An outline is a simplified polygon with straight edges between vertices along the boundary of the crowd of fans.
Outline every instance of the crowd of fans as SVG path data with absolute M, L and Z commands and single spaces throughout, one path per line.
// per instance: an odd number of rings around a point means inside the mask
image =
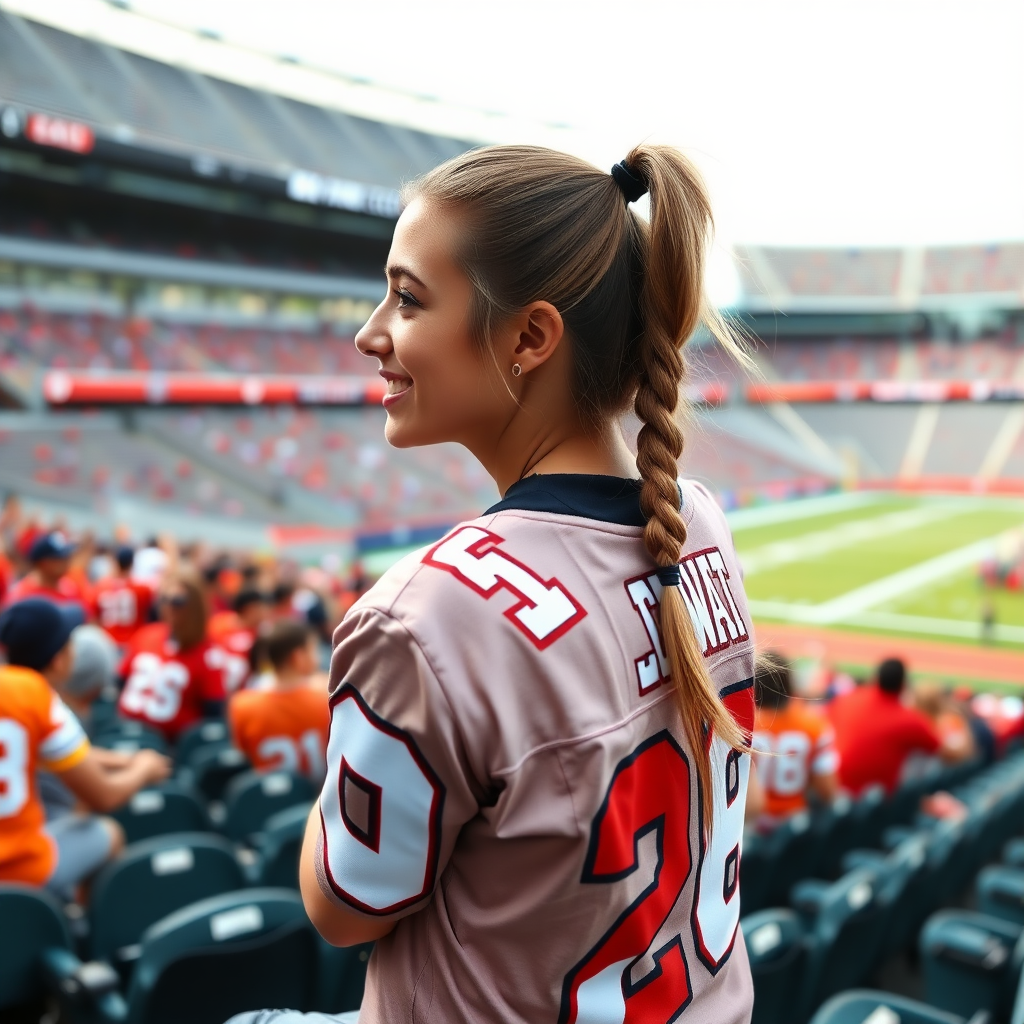
M 111 751 L 90 743 L 96 701 L 117 699 L 117 714 L 161 735 L 170 750 L 186 728 L 209 719 L 227 720 L 233 742 L 255 768 L 292 770 L 319 784 L 324 774 L 328 718 L 325 671 L 332 629 L 365 584 L 359 577 L 346 581 L 270 557 L 214 550 L 202 544 L 178 546 L 170 538 L 154 538 L 136 548 L 118 539 L 106 544 L 84 534 L 73 543 L 66 532 L 26 517 L 16 498 L 8 498 L 0 515 L 0 650 L 0 879 L 44 886 L 66 900 L 122 848 L 125 835 L 109 814 L 140 790 L 170 776 L 171 759 L 153 750 Z

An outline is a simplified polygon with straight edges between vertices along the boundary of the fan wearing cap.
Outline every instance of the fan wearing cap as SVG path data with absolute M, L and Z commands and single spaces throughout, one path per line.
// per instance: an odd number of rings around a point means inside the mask
M 57 529 L 37 537 L 32 543 L 27 556 L 32 569 L 8 590 L 5 601 L 8 606 L 29 597 L 41 597 L 59 604 L 76 604 L 85 609 L 86 599 L 79 584 L 69 573 L 71 558 L 75 549 L 63 533 Z
M 101 819 L 101 830 L 92 826 L 90 817 L 75 814 L 46 827 L 44 807 L 39 795 L 36 773 L 39 766 L 56 774 L 85 807 L 101 813 L 114 810 L 144 786 L 166 778 L 171 768 L 167 758 L 152 751 L 142 751 L 128 762 L 108 763 L 102 754 L 91 747 L 79 721 L 56 692 L 68 681 L 73 669 L 72 632 L 82 619 L 77 607 L 60 607 L 42 598 L 28 598 L 0 612 L 0 642 L 6 653 L 7 664 L 0 667 L 0 880 L 47 887 L 63 896 L 93 874 L 119 847 L 124 838 L 114 823 Z
M 131 578 L 135 554 L 131 547 L 121 547 L 116 551 L 115 559 L 117 567 L 114 574 L 99 581 L 93 591 L 91 603 L 92 618 L 119 644 L 125 645 L 139 629 L 149 622 L 154 598 L 153 588 L 145 582 Z

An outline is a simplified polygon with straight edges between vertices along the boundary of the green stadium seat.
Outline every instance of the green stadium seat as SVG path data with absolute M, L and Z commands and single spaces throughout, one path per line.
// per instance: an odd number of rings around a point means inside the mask
M 209 801 L 218 801 L 222 799 L 225 790 L 231 780 L 236 776 L 251 769 L 251 765 L 243 753 L 228 745 L 211 745 L 199 748 L 193 755 L 188 766 L 179 770 L 178 775 L 184 782 L 190 783 Z
M 298 862 L 310 808 L 310 803 L 301 803 L 273 814 L 265 821 L 256 843 L 260 859 L 256 875 L 258 885 L 277 887 L 298 887 Z
M 794 912 L 786 909 L 769 909 L 741 918 L 741 924 L 753 978 L 755 994 L 752 1024 L 792 1024 L 801 980 L 805 966 L 806 951 L 802 923 Z
M 766 838 L 748 830 L 744 834 L 740 866 L 740 888 L 741 910 L 743 914 L 753 913 L 765 907 L 767 900 L 767 891 L 771 880 L 770 873 L 773 860 L 770 854 L 770 848 Z
M 299 894 L 291 890 L 258 888 L 215 896 L 191 905 L 154 924 L 142 937 L 140 955 L 125 999 L 116 1013 L 107 1018 L 134 1024 L 221 1024 L 236 1013 L 280 1006 L 307 1012 L 315 1007 L 320 969 L 320 940 L 306 916 Z
M 241 840 L 261 831 L 268 819 L 277 812 L 302 804 L 308 808 L 315 796 L 314 788 L 307 778 L 290 772 L 278 771 L 268 773 L 251 771 L 233 777 L 225 790 L 224 797 L 226 815 L 222 828 L 223 833 L 232 839 Z
M 1020 837 L 1016 837 L 1009 840 L 1005 845 L 1003 849 L 1002 862 L 1008 866 L 1020 867 L 1024 867 L 1024 838 Z
M 879 897 L 877 880 L 871 869 L 857 869 L 830 884 L 811 881 L 794 885 L 792 901 L 794 907 L 809 924 L 807 968 L 804 975 L 801 1005 L 805 1016 L 825 999 L 846 988 L 863 984 L 877 959 L 884 937 L 885 908 Z
M 324 1013 L 335 1014 L 358 1010 L 362 1002 L 367 968 L 374 944 L 370 943 L 344 948 L 333 947 L 321 939 L 319 961 L 320 977 L 316 999 L 316 1009 Z
M 140 951 L 138 944 L 146 929 L 169 914 L 204 898 L 243 888 L 247 882 L 232 845 L 220 836 L 201 833 L 184 833 L 150 839 L 128 847 L 118 859 L 105 867 L 95 881 L 90 901 L 91 947 L 93 957 L 110 961 L 127 974 Z
M 184 730 L 178 739 L 175 751 L 176 764 L 183 765 L 189 764 L 192 757 L 201 748 L 216 745 L 230 745 L 230 736 L 227 723 L 222 720 L 214 719 L 197 723 Z
M 59 903 L 45 891 L 16 884 L 0 884 L 0 1002 L 0 1018 L 13 1007 L 43 999 L 46 991 L 46 976 L 42 958 L 46 950 L 71 951 L 72 939 Z
M 102 729 L 96 731 L 92 739 L 93 744 L 102 748 L 132 753 L 140 749 L 150 749 L 167 754 L 167 743 L 162 734 L 156 730 L 140 722 L 118 718 Z
M 966 1017 L 982 1009 L 1003 1019 L 1009 1008 L 1024 959 L 1024 945 L 1021 941 L 1022 928 L 1010 922 L 969 911 L 947 910 L 932 915 L 926 923 L 919 941 L 921 963 L 927 1002 Z
M 982 869 L 978 876 L 976 885 L 977 907 L 980 912 L 1024 926 L 1024 869 L 1000 865 L 992 865 Z
M 809 1024 L 969 1024 L 962 1017 L 939 1010 L 931 1006 L 888 993 L 861 989 L 844 992 L 830 999 L 815 1014 Z M 976 1018 L 971 1024 L 982 1024 L 981 1019 Z
M 124 805 L 112 814 L 124 829 L 127 843 L 131 844 L 145 839 L 176 832 L 200 832 L 209 830 L 210 825 L 204 806 L 191 789 L 173 781 L 168 781 L 158 786 L 139 791 Z
M 772 860 L 769 883 L 767 889 L 767 905 L 772 906 L 784 904 L 791 888 L 797 881 L 813 875 L 822 836 L 812 828 L 811 815 L 806 811 L 790 816 L 780 823 L 768 839 Z
M 846 795 L 840 795 L 829 806 L 822 808 L 815 814 L 813 826 L 820 838 L 816 874 L 829 878 L 835 877 L 840 871 L 840 857 L 858 840 L 854 812 L 854 801 Z

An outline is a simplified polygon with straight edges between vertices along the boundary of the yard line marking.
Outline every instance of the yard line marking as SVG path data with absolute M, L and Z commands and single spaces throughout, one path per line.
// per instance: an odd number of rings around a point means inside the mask
M 735 531 L 826 515 L 891 501 L 894 495 L 881 491 L 851 491 L 814 497 L 797 499 L 753 508 L 735 509 L 725 514 L 731 529 Z
M 916 528 L 964 513 L 966 509 L 961 505 L 941 504 L 913 508 L 845 523 L 813 533 L 768 544 L 739 555 L 745 577 L 794 562 L 812 559 L 823 554 L 864 542 L 872 542 L 880 537 Z
M 977 476 L 979 480 L 993 480 L 999 475 L 1012 453 L 1024 428 L 1024 404 L 1019 404 L 1008 411 L 987 452 L 978 471 Z
M 976 563 L 990 553 L 1003 534 L 998 534 L 928 560 L 862 586 L 821 604 L 804 605 L 773 601 L 749 601 L 750 610 L 756 614 L 812 624 L 826 625 L 849 620 L 877 605 L 921 588 L 955 573 Z
M 917 616 L 875 611 L 862 613 L 846 620 L 849 624 L 869 627 L 888 631 L 926 633 L 941 636 L 958 636 L 966 638 L 982 639 L 981 622 Z M 992 629 L 992 638 L 999 641 L 1024 645 L 1024 626 L 1018 626 L 995 623 Z

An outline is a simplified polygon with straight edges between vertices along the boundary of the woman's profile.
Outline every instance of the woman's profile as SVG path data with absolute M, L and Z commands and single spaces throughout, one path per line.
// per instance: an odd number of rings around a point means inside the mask
M 752 713 L 753 640 L 739 568 L 724 515 L 701 485 L 676 479 L 683 442 L 677 408 L 684 378 L 683 345 L 703 321 L 729 347 L 729 334 L 704 299 L 703 273 L 712 215 L 704 186 L 691 164 L 673 148 L 638 146 L 609 175 L 573 157 L 532 147 L 485 147 L 442 165 L 410 188 L 387 266 L 388 294 L 356 338 L 360 352 L 377 359 L 386 382 L 387 438 L 399 448 L 456 440 L 492 474 L 502 498 L 492 508 L 396 566 L 350 609 L 334 638 L 327 781 L 309 820 L 300 873 L 306 910 L 323 937 L 340 946 L 375 939 L 360 1022 L 387 1022 L 612 1022 L 741 1024 L 751 1017 L 752 987 L 739 922 L 739 863 Z M 641 423 L 635 457 L 622 441 L 619 420 L 632 407 Z M 649 223 L 630 204 L 650 194 Z

